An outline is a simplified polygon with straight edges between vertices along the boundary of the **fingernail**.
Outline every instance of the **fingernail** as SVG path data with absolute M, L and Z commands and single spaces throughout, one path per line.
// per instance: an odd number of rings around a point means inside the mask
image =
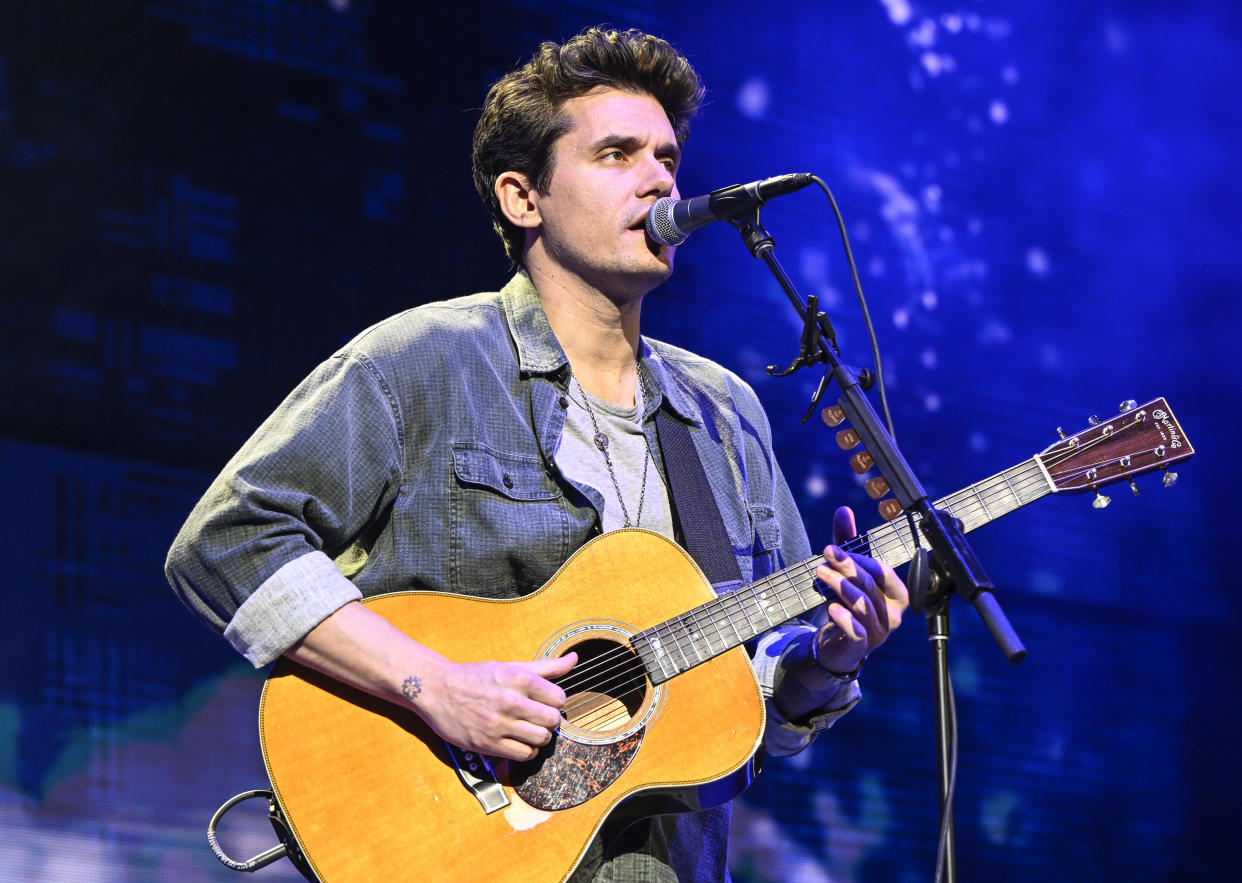
M 831 558 L 838 561 L 843 560 L 843 554 L 841 549 L 835 545 L 830 545 L 828 549 Z

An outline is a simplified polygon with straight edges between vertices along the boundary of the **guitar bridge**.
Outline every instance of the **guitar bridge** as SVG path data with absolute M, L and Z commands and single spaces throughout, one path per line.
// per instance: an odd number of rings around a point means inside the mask
M 445 745 L 452 763 L 461 781 L 478 801 L 486 814 L 490 814 L 509 805 L 510 801 L 487 759 L 477 752 L 466 751 L 445 741 Z

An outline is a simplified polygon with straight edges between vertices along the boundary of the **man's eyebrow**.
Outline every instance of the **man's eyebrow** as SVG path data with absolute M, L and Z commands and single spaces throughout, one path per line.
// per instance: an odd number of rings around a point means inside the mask
M 610 147 L 616 147 L 628 151 L 635 150 L 642 146 L 643 140 L 637 136 L 614 134 L 605 135 L 593 142 L 590 148 L 592 153 Z M 676 164 L 680 159 L 680 150 L 674 142 L 668 142 L 657 146 L 655 152 L 657 156 L 672 158 Z

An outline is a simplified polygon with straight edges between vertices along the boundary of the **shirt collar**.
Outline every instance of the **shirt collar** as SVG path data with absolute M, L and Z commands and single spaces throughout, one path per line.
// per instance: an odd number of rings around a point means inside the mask
M 567 379 L 569 362 L 551 328 L 535 287 L 525 270 L 516 273 L 500 292 L 502 302 L 517 351 L 519 371 L 523 373 L 551 375 Z M 644 416 L 650 416 L 664 401 L 681 418 L 695 425 L 702 425 L 702 414 L 692 395 L 679 381 L 675 372 L 645 337 L 639 337 L 639 367 L 645 370 L 646 388 L 652 400 L 646 403 Z
M 522 373 L 555 374 L 562 372 L 568 365 L 568 361 L 550 326 L 534 285 L 525 271 L 518 271 L 504 287 L 500 293 L 512 337 L 517 348 L 519 369 Z

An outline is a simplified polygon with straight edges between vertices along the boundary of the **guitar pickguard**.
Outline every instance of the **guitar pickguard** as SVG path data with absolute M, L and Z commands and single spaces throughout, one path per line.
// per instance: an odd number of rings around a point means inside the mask
M 599 794 L 623 772 L 641 745 L 643 734 L 642 729 L 613 743 L 585 744 L 564 736 L 558 736 L 535 759 L 525 762 L 509 762 L 510 781 L 519 796 L 532 807 L 547 811 L 564 810 L 581 804 Z

